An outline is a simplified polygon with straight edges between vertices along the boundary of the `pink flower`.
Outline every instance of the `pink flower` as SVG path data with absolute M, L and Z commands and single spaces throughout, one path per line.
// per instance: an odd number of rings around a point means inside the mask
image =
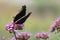
M 11 40 L 16 40 L 14 36 Z
M 55 31 L 56 25 L 56 23 L 55 23 L 51 25 L 49 31 L 51 32 Z
M 34 36 L 38 39 L 41 38 L 42 39 L 46 39 L 50 37 L 50 35 L 49 34 L 44 32 L 39 32 L 41 33 L 38 33 Z
M 29 39 L 31 35 L 27 32 L 21 32 L 22 35 L 24 39 Z
M 25 32 L 23 32 L 16 34 L 16 36 L 17 40 L 28 40 L 29 39 L 31 35 L 29 33 Z M 11 40 L 16 40 L 14 36 Z
M 2 40 L 6 40 L 5 36 L 4 38 L 3 36 Z
M 41 34 L 39 33 L 38 33 L 34 36 L 37 38 L 41 38 Z
M 22 30 L 24 25 L 22 24 L 15 24 L 16 28 L 16 30 Z
M 6 30 L 10 32 L 8 33 L 10 33 L 14 32 L 13 25 L 14 23 L 13 22 L 9 22 L 5 27 Z
M 16 24 L 12 22 L 9 22 L 5 27 L 6 30 L 10 32 L 9 33 L 15 32 L 13 31 L 15 30 L 22 30 L 24 25 L 22 24 Z
M 56 19 L 55 22 L 58 23 L 60 22 L 60 17 Z
M 50 27 L 49 31 L 51 32 L 55 32 L 55 30 L 59 31 L 60 29 L 60 16 L 59 19 L 58 17 L 56 21 L 55 19 L 55 21 Z

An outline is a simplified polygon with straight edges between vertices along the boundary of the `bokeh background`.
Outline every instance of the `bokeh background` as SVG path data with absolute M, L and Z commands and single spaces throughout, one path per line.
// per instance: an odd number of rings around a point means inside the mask
M 13 21 L 13 17 L 21 10 L 22 5 L 26 5 L 27 7 L 27 13 L 31 11 L 32 11 L 32 14 L 24 24 L 24 29 L 17 32 L 28 32 L 32 34 L 32 38 L 31 36 L 30 40 L 36 40 L 38 39 L 34 38 L 34 35 L 38 32 L 43 32 L 41 31 L 46 32 L 47 32 L 51 34 L 49 39 L 47 40 L 60 40 L 60 33 L 54 34 L 55 33 L 50 33 L 49 30 L 50 25 L 54 22 L 55 19 L 56 21 L 56 17 L 57 19 L 60 15 L 60 0 L 0 0 L 0 40 L 2 40 L 3 37 L 6 37 L 8 40 L 8 38 L 12 38 L 14 35 L 7 32 L 4 28 L 4 27 L 8 22 Z

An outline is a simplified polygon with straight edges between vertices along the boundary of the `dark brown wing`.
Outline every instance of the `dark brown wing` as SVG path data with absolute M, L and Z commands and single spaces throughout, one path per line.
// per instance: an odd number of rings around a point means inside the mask
M 16 20 L 16 24 L 23 24 L 31 14 L 31 12 L 29 13 L 28 14 L 17 21 Z
M 22 10 L 15 16 L 13 21 L 15 22 L 22 17 L 25 16 L 26 12 L 26 5 L 24 5 L 23 7 L 22 5 Z

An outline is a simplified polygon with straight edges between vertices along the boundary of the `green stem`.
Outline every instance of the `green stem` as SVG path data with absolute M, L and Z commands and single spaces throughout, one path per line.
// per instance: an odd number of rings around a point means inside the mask
M 17 40 L 16 36 L 16 32 L 13 32 L 14 35 L 16 40 Z

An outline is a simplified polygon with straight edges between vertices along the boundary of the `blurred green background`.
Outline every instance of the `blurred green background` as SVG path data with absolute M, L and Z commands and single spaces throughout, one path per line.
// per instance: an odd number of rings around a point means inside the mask
M 32 11 L 32 14 L 24 24 L 24 29 L 20 31 L 17 32 L 23 32 L 21 31 L 26 32 L 28 32 L 32 34 L 32 38 L 31 36 L 30 40 L 36 40 L 38 39 L 34 38 L 34 35 L 38 32 L 43 32 L 41 31 L 46 32 L 48 32 L 49 34 L 48 30 L 49 31 L 50 24 L 51 25 L 54 21 L 54 20 L 60 16 L 60 0 L 0 0 L 0 40 L 2 40 L 3 37 L 6 37 L 8 40 L 8 38 L 12 38 L 14 35 L 7 32 L 4 28 L 4 27 L 8 22 L 13 21 L 13 18 L 11 17 L 13 17 L 21 10 L 21 6 L 24 5 L 28 6 L 27 7 L 27 13 L 31 11 Z M 60 40 L 60 33 L 54 34 L 55 33 L 49 33 L 51 34 L 49 39 L 47 40 Z

